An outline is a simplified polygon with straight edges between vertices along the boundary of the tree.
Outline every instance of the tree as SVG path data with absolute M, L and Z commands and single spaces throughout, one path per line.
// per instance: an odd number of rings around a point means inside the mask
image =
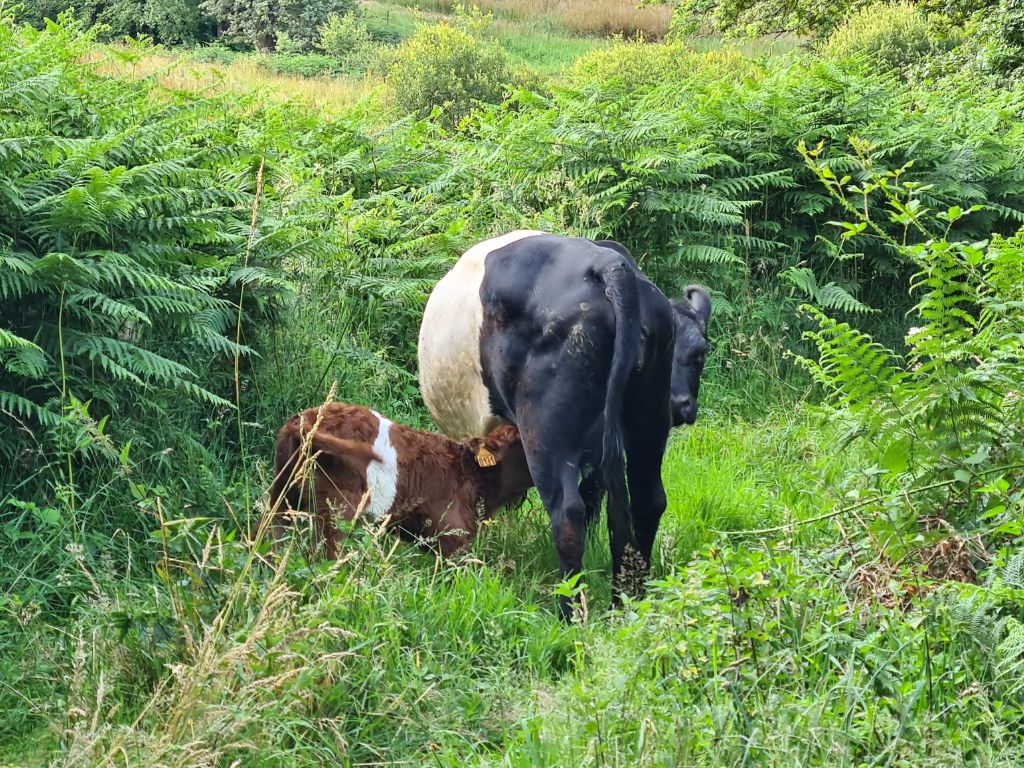
M 344 15 L 353 11 L 357 0 L 202 0 L 201 8 L 217 20 L 222 35 L 234 36 L 253 46 L 260 51 L 273 51 L 276 47 L 278 34 L 285 33 L 291 42 L 304 51 L 310 48 L 319 40 L 319 29 L 332 14 Z
M 192 44 L 212 39 L 215 24 L 200 10 L 200 0 L 78 0 L 38 0 L 24 5 L 19 18 L 38 28 L 42 27 L 46 18 L 55 19 L 63 12 L 73 10 L 76 17 L 86 26 L 102 25 L 107 28 L 103 36 L 114 39 L 130 36 L 150 35 L 158 42 L 171 45 L 180 44 Z
M 862 0 L 837 0 L 831 3 L 820 0 L 678 0 L 673 26 L 679 33 L 711 32 L 741 34 L 753 36 L 787 33 L 805 35 L 829 31 L 843 20 L 850 10 L 865 4 Z

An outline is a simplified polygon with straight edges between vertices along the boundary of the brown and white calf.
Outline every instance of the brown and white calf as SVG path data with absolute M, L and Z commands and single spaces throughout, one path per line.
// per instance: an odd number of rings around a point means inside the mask
M 374 523 L 388 517 L 388 525 L 406 538 L 436 540 L 445 556 L 465 546 L 476 534 L 479 522 L 500 508 L 521 500 L 533 483 L 516 427 L 499 425 L 485 437 L 458 442 L 438 434 L 422 432 L 390 421 L 373 410 L 359 406 L 334 403 L 324 407 L 318 428 L 309 438 L 321 410 L 313 407 L 293 417 L 280 430 L 276 445 L 275 479 L 270 492 L 270 508 L 281 518 L 287 507 L 312 514 L 319 535 L 324 537 L 327 555 L 335 558 L 340 534 L 334 522 L 335 515 L 350 521 L 361 507 L 362 517 Z M 303 446 L 315 460 L 306 480 L 297 477 Z

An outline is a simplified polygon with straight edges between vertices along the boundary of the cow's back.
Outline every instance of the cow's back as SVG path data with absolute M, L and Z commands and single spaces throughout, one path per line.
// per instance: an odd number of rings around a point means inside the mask
M 480 335 L 483 318 L 480 289 L 483 280 L 486 257 L 493 251 L 528 237 L 543 235 L 539 231 L 519 230 L 477 244 L 465 252 L 452 269 L 440 280 L 431 294 L 425 309 L 418 342 L 419 379 L 422 396 L 438 427 L 448 436 L 458 439 L 485 435 L 502 420 L 492 412 L 488 390 L 483 382 L 480 354 Z

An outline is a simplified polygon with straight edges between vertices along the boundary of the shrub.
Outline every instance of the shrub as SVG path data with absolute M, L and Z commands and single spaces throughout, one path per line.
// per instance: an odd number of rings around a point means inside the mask
M 838 418 L 850 425 L 850 434 L 869 440 L 877 449 L 875 466 L 861 469 L 879 495 L 859 505 L 863 512 L 877 514 L 877 540 L 888 540 L 887 552 L 904 558 L 907 546 L 918 547 L 918 518 L 942 518 L 945 527 L 929 523 L 926 544 L 945 536 L 953 523 L 975 533 L 980 529 L 996 537 L 1016 538 L 1021 534 L 1020 507 L 1024 494 L 1019 473 L 1024 457 L 1024 400 L 1018 392 L 1023 370 L 1019 342 L 1024 334 L 1024 321 L 1018 308 L 1024 303 L 1024 230 L 1011 237 L 992 236 L 990 240 L 959 241 L 948 236 L 952 225 L 981 211 L 981 205 L 933 210 L 923 203 L 921 185 L 900 178 L 907 169 L 880 173 L 865 164 L 870 179 L 861 185 L 881 191 L 889 217 L 927 238 L 919 244 L 902 245 L 875 224 L 876 211 L 845 203 L 846 214 L 856 222 L 844 224 L 850 239 L 882 238 L 901 251 L 914 270 L 908 285 L 916 303 L 908 317 L 904 356 L 876 342 L 872 337 L 813 308 L 807 310 L 818 327 L 807 334 L 819 353 L 818 361 L 800 360 L 838 408 Z M 817 161 L 819 150 L 800 150 L 836 201 L 848 193 L 827 164 Z M 896 538 L 886 535 L 894 526 L 898 531 Z
M 827 40 L 821 49 L 825 56 L 834 59 L 861 57 L 867 58 L 874 64 L 889 70 L 900 69 L 935 51 L 936 45 L 931 35 L 928 20 L 908 1 L 891 5 L 883 4 L 870 5 L 851 14 L 847 19 Z
M 672 34 L 691 35 L 710 32 L 745 35 L 752 37 L 793 33 L 798 35 L 821 34 L 833 28 L 855 4 L 857 0 L 840 0 L 826 4 L 818 0 L 678 0 L 671 26 Z
M 304 53 L 305 47 L 301 42 L 294 40 L 287 32 L 283 31 L 277 34 L 275 52 L 280 55 L 291 56 Z
M 325 54 L 339 61 L 339 70 L 351 74 L 360 74 L 369 69 L 378 58 L 381 46 L 375 42 L 367 26 L 352 13 L 344 16 L 332 15 L 326 24 L 321 27 L 319 47 Z
M 214 42 L 209 45 L 196 48 L 188 53 L 188 57 L 193 61 L 205 63 L 213 63 L 223 65 L 229 65 L 239 57 L 239 52 L 234 50 L 219 42 Z
M 211 38 L 215 31 L 213 20 L 201 11 L 198 0 L 82 0 L 76 3 L 69 0 L 41 0 L 22 7 L 18 13 L 20 18 L 37 27 L 42 27 L 46 18 L 57 19 L 59 15 L 70 10 L 87 26 L 102 25 L 103 36 L 112 39 L 149 34 L 158 42 L 166 44 L 194 44 Z
M 974 57 L 983 70 L 995 74 L 1007 74 L 1024 68 L 1024 0 L 1001 0 L 995 8 L 987 14 L 976 16 L 975 22 L 969 26 L 969 31 L 977 33 L 968 37 L 968 46 L 971 40 L 980 40 L 980 56 Z
M 197 100 L 181 105 L 150 97 L 149 86 L 101 77 L 79 63 L 89 49 L 68 28 L 16 33 L 0 22 L 0 218 L 0 456 L 18 459 L 0 470 L 0 487 L 13 475 L 32 476 L 46 457 L 65 450 L 75 471 L 104 484 L 102 474 L 83 469 L 84 462 L 112 460 L 111 438 L 174 407 L 179 413 L 225 409 L 243 362 L 254 354 L 247 334 L 267 325 L 278 305 L 280 284 L 273 271 L 294 232 L 276 215 L 272 185 L 259 194 L 260 161 L 236 135 L 240 121 L 227 100 Z M 90 505 L 71 505 L 78 519 L 47 518 L 96 533 L 139 524 L 143 518 L 112 506 L 98 514 L 116 518 L 108 530 Z M 134 446 L 170 445 L 172 430 L 135 436 Z M 250 237 L 252 223 L 259 229 L 259 240 Z
M 272 73 L 300 77 L 319 77 L 332 76 L 340 72 L 339 64 L 333 57 L 315 53 L 295 53 L 287 54 L 281 53 L 256 57 L 260 67 Z
M 577 60 L 569 75 L 569 81 L 581 85 L 589 83 L 605 87 L 614 82 L 627 91 L 655 86 L 665 81 L 683 79 L 689 72 L 700 71 L 710 76 L 740 77 L 760 69 L 734 49 L 724 48 L 705 53 L 697 53 L 686 44 L 677 42 L 653 45 L 640 42 L 621 42 L 615 45 L 597 50 Z
M 398 109 L 405 113 L 425 115 L 437 105 L 445 111 L 444 121 L 452 126 L 471 111 L 474 102 L 500 102 L 512 79 L 507 56 L 496 45 L 485 42 L 464 29 L 444 22 L 432 26 L 422 26 L 404 43 L 395 50 L 387 67 L 386 79 L 393 100 Z
M 370 45 L 372 41 L 369 29 L 352 14 L 341 16 L 334 13 L 320 29 L 320 36 L 319 47 L 325 54 L 340 59 L 345 59 L 362 49 Z
M 212 20 L 200 11 L 198 0 L 150 0 L 145 5 L 142 17 L 142 25 L 158 42 L 169 45 L 183 44 L 192 45 L 212 37 L 215 30 Z

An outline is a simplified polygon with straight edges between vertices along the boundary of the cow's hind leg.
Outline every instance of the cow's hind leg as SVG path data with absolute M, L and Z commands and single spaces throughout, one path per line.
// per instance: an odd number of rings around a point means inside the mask
M 588 531 L 595 523 L 600 513 L 601 505 L 604 494 L 604 490 L 601 484 L 598 470 L 594 469 L 580 482 L 579 489 L 585 510 L 585 524 Z
M 558 555 L 561 575 L 564 580 L 581 572 L 585 542 L 585 525 L 586 509 L 579 487 L 578 461 L 559 452 L 531 451 L 531 445 L 544 445 L 543 441 L 531 433 L 529 428 L 520 427 L 531 473 L 541 499 L 549 515 L 553 540 Z M 567 620 L 572 619 L 574 599 L 564 595 L 558 600 L 562 617 Z
M 649 435 L 644 439 L 627 439 L 627 469 L 633 526 L 636 538 L 637 550 L 632 556 L 625 556 L 623 580 L 631 587 L 630 591 L 635 594 L 642 592 L 651 564 L 654 541 L 667 503 L 666 495 L 661 476 L 661 468 L 667 436 L 667 428 L 664 435 Z

